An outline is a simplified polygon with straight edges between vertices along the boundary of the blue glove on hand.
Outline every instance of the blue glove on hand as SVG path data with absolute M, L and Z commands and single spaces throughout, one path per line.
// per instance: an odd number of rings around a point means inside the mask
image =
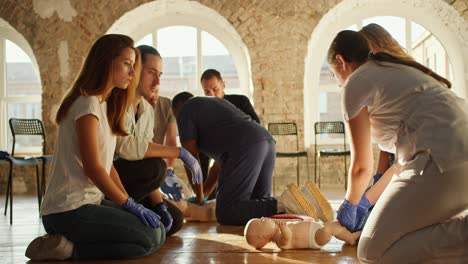
M 126 202 L 122 205 L 122 208 L 126 210 L 132 214 L 136 216 L 147 226 L 153 227 L 154 228 L 158 228 L 160 225 L 160 217 L 154 212 L 140 204 L 136 202 L 130 197 L 129 197 Z
M 163 224 L 165 228 L 166 234 L 171 228 L 173 223 L 173 219 L 170 213 L 168 212 L 166 204 L 164 202 L 159 204 L 158 204 L 154 207 L 154 211 L 159 215 Z
M 382 174 L 375 174 L 373 177 L 373 185 L 377 183 L 377 181 L 384 175 Z
M 183 161 L 184 165 L 189 169 L 192 174 L 192 183 L 195 184 L 200 184 L 202 180 L 202 172 L 199 164 L 197 159 L 190 154 L 191 153 L 184 148 L 182 147 L 181 146 L 180 151 L 179 158 Z
M 176 178 L 172 169 L 168 169 L 167 172 L 166 176 L 165 181 L 161 186 L 161 191 L 168 195 L 170 199 L 177 201 L 181 200 L 183 196 L 182 191 L 181 193 L 182 188 Z
M 371 211 L 372 206 L 367 198 L 365 194 L 364 194 L 359 202 L 356 214 L 356 225 L 353 231 L 358 231 L 362 230 L 364 226 Z
M 208 200 L 208 196 L 205 196 L 202 203 L 201 204 L 197 203 L 196 198 L 197 197 L 193 196 L 189 198 L 188 197 L 187 202 L 190 203 L 199 205 L 203 205 L 206 204 Z
M 354 205 L 350 203 L 345 199 L 338 210 L 337 217 L 337 219 L 340 223 L 342 225 L 348 229 L 349 231 L 353 232 L 356 225 L 357 219 L 356 220 L 357 214 L 358 205 Z

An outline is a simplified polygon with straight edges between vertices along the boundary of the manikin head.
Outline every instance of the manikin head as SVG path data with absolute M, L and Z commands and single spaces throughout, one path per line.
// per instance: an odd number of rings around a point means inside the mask
M 277 225 L 272 219 L 261 217 L 263 218 L 255 218 L 250 220 L 246 225 L 244 231 L 244 236 L 248 244 L 258 249 L 263 247 L 267 244 L 272 241 L 278 229 Z

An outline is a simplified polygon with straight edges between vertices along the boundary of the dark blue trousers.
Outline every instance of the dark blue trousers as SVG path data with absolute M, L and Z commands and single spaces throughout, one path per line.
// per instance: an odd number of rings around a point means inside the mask
M 231 225 L 244 225 L 251 219 L 265 216 L 269 216 L 277 213 L 277 203 L 275 199 L 271 197 L 272 178 L 276 155 L 274 140 L 264 140 L 246 148 L 228 152 L 222 157 L 218 183 L 216 211 L 217 220 L 220 224 Z

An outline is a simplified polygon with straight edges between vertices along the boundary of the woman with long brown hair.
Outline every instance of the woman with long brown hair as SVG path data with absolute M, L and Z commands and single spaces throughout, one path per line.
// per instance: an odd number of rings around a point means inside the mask
M 135 202 L 126 192 L 112 163 L 116 144 L 116 135 L 126 135 L 124 124 L 125 111 L 131 103 L 138 80 L 140 64 L 140 57 L 131 38 L 125 35 L 109 34 L 99 38 L 93 45 L 76 80 L 59 107 L 56 120 L 59 126 L 57 143 L 54 153 L 54 159 L 49 180 L 41 209 L 42 221 L 47 234 L 32 241 L 26 251 L 26 256 L 33 260 L 94 259 L 117 259 L 141 257 L 150 253 L 160 246 L 165 240 L 164 228 L 159 222 L 159 215 Z
M 468 208 L 468 137 L 468 116 L 465 103 L 446 87 L 449 82 L 413 60 L 393 56 L 387 53 L 370 53 L 366 38 L 358 32 L 346 30 L 338 33 L 328 51 L 328 63 L 342 89 L 342 109 L 350 139 L 351 161 L 348 178 L 348 188 L 344 201 L 338 211 L 337 220 L 352 232 L 362 216 L 362 197 L 372 175 L 373 163 L 371 139 L 384 150 L 395 154 L 401 168 L 396 167 L 389 183 L 381 195 L 367 198 L 374 207 L 362 232 L 358 247 L 358 258 L 365 263 L 417 263 L 431 259 L 444 259 L 445 262 L 467 260 L 468 216 L 456 217 Z

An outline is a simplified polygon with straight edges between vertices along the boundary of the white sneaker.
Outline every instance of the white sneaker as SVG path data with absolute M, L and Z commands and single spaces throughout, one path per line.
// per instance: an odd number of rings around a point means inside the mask
M 307 200 L 303 195 L 296 184 L 292 183 L 287 186 L 287 189 L 277 198 L 278 202 L 282 203 L 285 208 L 287 214 L 291 214 L 306 215 L 311 217 L 316 220 L 318 219 L 317 212 L 312 203 Z
M 319 188 L 312 181 L 308 181 L 305 186 L 301 190 L 301 191 L 305 198 L 312 203 L 312 205 L 316 208 L 319 218 L 324 222 L 329 222 L 334 220 L 334 212 L 332 207 L 328 200 L 324 197 Z
M 63 236 L 58 234 L 47 234 L 40 237 L 35 238 L 28 246 L 24 255 L 32 260 L 63 260 L 67 259 L 71 257 L 73 252 L 73 242 L 70 241 Z

